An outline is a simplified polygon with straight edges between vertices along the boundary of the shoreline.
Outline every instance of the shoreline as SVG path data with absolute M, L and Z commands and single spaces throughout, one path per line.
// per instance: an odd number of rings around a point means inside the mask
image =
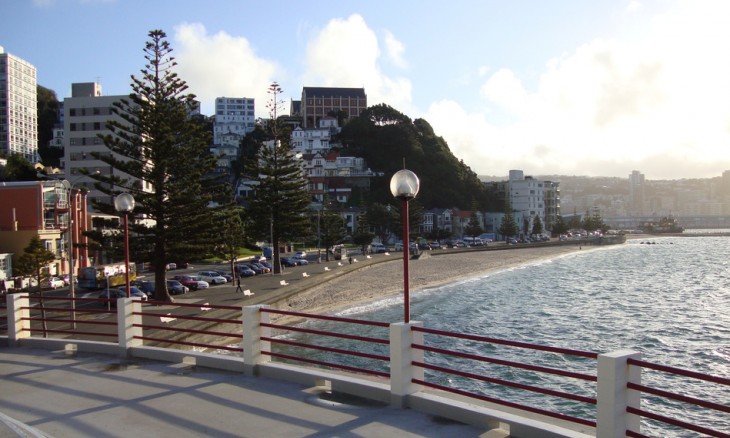
M 434 255 L 409 261 L 409 287 L 411 294 L 504 270 L 550 260 L 567 255 L 598 248 L 594 246 L 581 247 L 574 245 L 508 249 L 496 251 L 474 251 L 449 254 L 447 250 L 440 251 Z M 283 309 L 314 314 L 332 314 L 397 296 L 403 294 L 403 269 L 402 258 L 395 257 L 390 261 L 369 265 L 340 277 L 330 279 L 286 298 L 274 306 Z M 290 322 L 292 318 L 282 318 Z

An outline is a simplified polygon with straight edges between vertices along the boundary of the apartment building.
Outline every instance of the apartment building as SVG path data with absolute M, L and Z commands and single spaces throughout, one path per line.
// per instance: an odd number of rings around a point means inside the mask
M 239 141 L 248 133 L 253 131 L 255 127 L 255 99 L 242 97 L 238 98 L 218 97 L 215 101 L 215 111 L 213 132 L 214 138 L 214 145 L 221 145 L 223 141 L 222 136 L 227 135 L 234 134 L 238 137 Z
M 99 136 L 112 133 L 106 127 L 108 121 L 113 120 L 124 122 L 119 116 L 112 113 L 113 104 L 123 99 L 128 99 L 128 95 L 103 96 L 101 85 L 97 83 L 74 83 L 72 87 L 72 97 L 64 99 L 64 133 L 63 137 L 64 151 L 64 170 L 65 178 L 72 183 L 75 188 L 85 187 L 89 192 L 88 198 L 91 206 L 95 200 L 113 204 L 113 198 L 94 188 L 95 181 L 89 176 L 85 176 L 83 172 L 87 171 L 92 174 L 99 174 L 108 177 L 119 171 L 93 156 L 95 153 L 104 154 L 112 154 Z M 120 174 L 124 178 L 129 178 L 127 174 Z
M 345 114 L 347 119 L 358 117 L 367 107 L 367 99 L 364 88 L 343 88 L 321 87 L 303 87 L 301 103 L 298 106 L 300 110 L 305 130 L 319 126 L 319 121 L 331 112 L 337 113 L 342 110 Z
M 88 242 L 83 232 L 88 230 L 89 218 L 85 191 L 73 189 L 68 181 L 30 181 L 26 182 L 0 182 L 0 205 L 4 205 L 0 212 L 0 253 L 11 253 L 14 265 L 34 236 L 38 236 L 46 249 L 55 254 L 57 259 L 48 267 L 51 275 L 69 274 L 68 252 L 69 246 L 73 248 L 73 260 L 76 269 L 89 266 Z M 68 245 L 71 241 L 76 245 Z
M 19 154 L 32 163 L 39 161 L 38 150 L 37 86 L 37 71 L 35 66 L 20 58 L 5 52 L 4 48 L 0 45 L 0 150 L 8 154 Z

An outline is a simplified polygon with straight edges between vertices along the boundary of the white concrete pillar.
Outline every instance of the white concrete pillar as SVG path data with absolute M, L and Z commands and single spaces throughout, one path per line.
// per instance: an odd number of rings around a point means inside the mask
M 627 389 L 627 382 L 641 384 L 641 367 L 630 366 L 626 363 L 629 358 L 640 359 L 642 353 L 626 350 L 613 352 L 599 355 L 597 367 L 597 421 L 596 438 L 617 438 L 626 436 L 625 431 L 629 429 L 640 433 L 640 417 L 626 412 L 628 406 L 640 408 L 641 396 L 639 391 Z
M 262 327 L 261 324 L 270 322 L 270 313 L 259 311 L 262 309 L 267 309 L 271 306 L 266 305 L 244 306 L 242 312 L 243 338 L 242 343 L 244 367 L 244 373 L 250 376 L 254 376 L 256 372 L 256 365 L 271 361 L 271 357 L 267 355 L 262 354 L 262 351 L 270 351 L 271 347 L 270 342 L 262 340 L 261 337 L 271 337 L 271 328 L 267 327 Z
M 390 325 L 390 367 L 391 389 L 391 405 L 402 408 L 407 406 L 407 396 L 422 390 L 422 385 L 412 383 L 412 378 L 423 380 L 424 374 L 423 368 L 411 365 L 413 361 L 423 361 L 424 355 L 423 350 L 412 348 L 412 344 L 423 344 L 423 332 L 414 332 L 411 327 L 422 327 L 424 323 L 417 321 L 412 321 L 408 323 L 396 323 Z
M 133 314 L 141 312 L 141 300 L 136 298 L 121 298 L 117 300 L 118 339 L 121 356 L 125 357 L 130 355 L 129 348 L 143 345 L 142 339 L 135 339 L 135 336 L 142 336 L 144 330 L 140 327 L 135 327 L 135 324 L 142 325 L 142 316 Z
M 30 329 L 30 312 L 29 308 L 30 302 L 28 293 L 16 293 L 12 294 L 7 294 L 6 305 L 7 303 L 8 334 L 9 346 L 17 346 L 18 341 L 23 338 L 27 338 L 31 336 Z

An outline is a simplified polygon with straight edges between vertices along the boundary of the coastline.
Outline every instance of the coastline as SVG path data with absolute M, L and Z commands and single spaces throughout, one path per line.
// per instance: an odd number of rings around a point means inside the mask
M 430 256 L 409 261 L 409 281 L 411 293 L 492 273 L 552 259 L 581 251 L 587 251 L 594 247 L 588 246 L 584 249 L 576 245 L 542 247 L 518 248 L 495 251 L 477 251 L 448 253 L 448 250 L 441 250 Z M 403 290 L 403 269 L 402 258 L 392 254 L 393 259 L 387 262 L 369 265 L 345 275 L 322 282 L 287 298 L 276 307 L 294 311 L 316 314 L 330 314 L 371 303 L 402 294 Z

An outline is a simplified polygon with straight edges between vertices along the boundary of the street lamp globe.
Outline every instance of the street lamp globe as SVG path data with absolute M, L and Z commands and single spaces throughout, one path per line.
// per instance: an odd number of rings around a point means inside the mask
M 114 204 L 116 211 L 124 213 L 128 213 L 133 211 L 135 206 L 135 201 L 134 197 L 130 194 L 125 192 L 118 195 L 114 198 Z
M 391 179 L 390 184 L 390 188 L 391 192 L 395 198 L 409 200 L 415 198 L 418 193 L 420 186 L 420 181 L 415 173 L 406 169 L 402 169 L 395 173 Z

